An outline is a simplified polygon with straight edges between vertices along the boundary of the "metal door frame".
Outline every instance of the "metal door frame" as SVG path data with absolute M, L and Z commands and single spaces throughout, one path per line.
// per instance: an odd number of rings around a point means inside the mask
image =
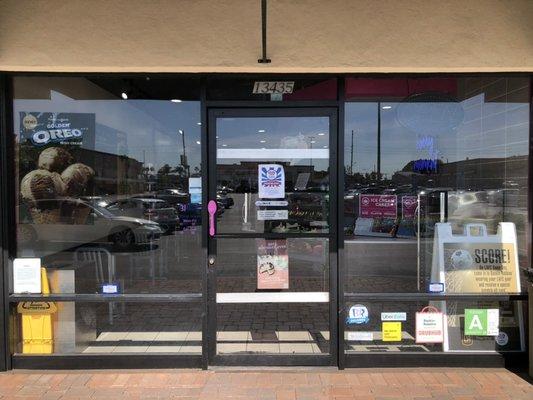
M 310 366 L 338 365 L 339 346 L 338 333 L 338 279 L 337 250 L 338 246 L 337 211 L 338 188 L 337 184 L 338 168 L 337 164 L 338 128 L 338 111 L 336 107 L 311 107 L 291 108 L 280 104 L 280 108 L 268 107 L 246 108 L 208 108 L 207 113 L 206 146 L 207 160 L 207 187 L 205 205 L 209 199 L 216 199 L 216 151 L 216 118 L 225 117 L 241 118 L 246 117 L 329 117 L 329 172 L 330 186 L 329 217 L 329 233 L 309 235 L 293 234 L 222 234 L 210 239 L 205 228 L 208 253 L 208 259 L 214 258 L 215 264 L 206 266 L 207 274 L 207 324 L 205 332 L 207 340 L 203 340 L 207 351 L 207 361 L 209 365 Z M 216 355 L 217 308 L 216 295 L 216 240 L 230 238 L 258 238 L 256 237 L 279 238 L 310 237 L 325 238 L 329 239 L 329 312 L 330 352 L 326 355 L 294 355 L 284 354 L 260 355 L 256 354 Z M 204 219 L 207 214 L 207 207 L 203 207 Z

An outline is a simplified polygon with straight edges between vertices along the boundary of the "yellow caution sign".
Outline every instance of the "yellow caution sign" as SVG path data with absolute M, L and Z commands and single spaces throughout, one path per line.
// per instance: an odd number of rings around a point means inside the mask
M 44 302 L 20 302 L 17 307 L 17 312 L 21 314 L 22 326 L 22 352 L 25 354 L 49 354 L 53 353 L 53 343 L 52 316 L 57 310 L 56 305 L 52 302 Z M 49 285 L 45 268 L 41 268 L 41 274 L 42 294 L 50 294 Z

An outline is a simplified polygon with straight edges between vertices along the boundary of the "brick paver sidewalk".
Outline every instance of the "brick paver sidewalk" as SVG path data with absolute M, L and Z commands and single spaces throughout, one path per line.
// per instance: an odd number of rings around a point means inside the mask
M 533 386 L 524 378 L 504 369 L 459 369 L 455 368 L 415 369 L 353 369 L 342 371 L 331 369 L 246 369 L 191 370 L 77 371 L 60 372 L 54 371 L 21 371 L 0 373 L 0 399 L 59 399 L 63 400 L 76 399 L 132 400 L 139 399 L 223 399 L 306 400 L 333 399 L 343 400 L 354 399 L 456 399 L 498 399 L 533 400 Z

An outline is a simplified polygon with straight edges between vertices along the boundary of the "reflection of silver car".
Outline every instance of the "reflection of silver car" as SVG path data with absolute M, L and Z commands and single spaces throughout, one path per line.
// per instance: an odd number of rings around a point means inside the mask
M 163 200 L 151 198 L 135 197 L 114 202 L 106 206 L 106 209 L 116 215 L 121 215 L 121 216 L 145 219 L 157 223 L 165 233 L 169 233 L 174 232 L 179 225 L 179 218 L 176 209 Z
M 136 245 L 143 245 L 153 243 L 158 240 L 163 232 L 157 223 L 143 219 L 120 216 L 116 216 L 104 208 L 81 200 L 73 199 L 60 199 L 56 200 L 40 200 L 35 208 L 21 206 L 19 215 L 20 221 L 18 228 L 19 244 L 39 241 L 46 242 L 58 242 L 78 245 L 87 243 L 100 242 L 113 243 L 118 250 L 124 250 Z

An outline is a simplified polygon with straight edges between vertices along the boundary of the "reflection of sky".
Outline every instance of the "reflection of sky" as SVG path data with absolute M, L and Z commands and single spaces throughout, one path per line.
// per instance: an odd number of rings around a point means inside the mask
M 323 149 L 329 147 L 329 117 L 262 117 L 240 118 L 217 118 L 217 149 L 284 149 L 288 148 L 301 149 Z M 328 166 L 328 159 L 317 160 L 313 159 L 315 170 L 326 170 Z M 292 165 L 309 165 L 310 159 L 290 159 Z M 240 160 L 218 160 L 227 164 L 239 163 Z M 273 162 L 282 160 L 269 160 Z
M 175 103 L 165 100 L 74 100 L 57 92 L 52 91 L 51 100 L 14 100 L 14 117 L 15 133 L 20 129 L 19 112 L 29 111 L 35 112 L 82 113 L 94 113 L 96 122 L 96 142 L 94 150 L 114 154 L 124 155 L 153 166 L 156 172 L 163 164 L 168 164 L 173 167 L 180 164 L 180 156 L 183 152 L 182 138 L 178 131 L 182 129 L 185 133 L 187 158 L 192 173 L 196 167 L 200 168 L 201 154 L 199 142 L 201 126 L 197 125 L 200 120 L 200 102 L 190 101 Z
M 434 121 L 423 116 L 438 114 L 440 108 L 444 116 L 449 103 L 417 103 L 403 111 L 412 114 L 415 127 L 399 123 L 398 108 L 401 103 L 381 103 L 381 170 L 389 178 L 411 161 L 428 158 L 428 150 L 417 150 L 417 143 L 421 136 L 432 136 L 439 159 L 448 162 L 479 158 L 500 158 L 528 154 L 529 108 L 527 103 L 486 102 L 483 93 L 460 102 L 464 113 L 460 123 L 449 129 L 436 130 Z M 14 100 L 15 133 L 20 128 L 19 112 L 95 113 L 96 123 L 96 139 L 95 150 L 115 154 L 124 155 L 153 166 L 156 171 L 166 163 L 173 167 L 180 163 L 180 155 L 184 153 L 179 129 L 185 131 L 186 151 L 191 172 L 200 167 L 200 102 L 195 101 L 176 103 L 164 100 L 74 100 L 52 90 L 50 100 Z M 329 122 L 327 117 L 265 117 L 261 118 L 222 118 L 218 120 L 218 148 L 304 148 L 312 146 L 318 150 L 329 144 Z M 354 171 L 364 173 L 376 170 L 377 154 L 378 102 L 355 102 L 346 104 L 344 159 L 346 167 L 350 167 L 352 130 L 354 134 L 353 158 Z M 316 170 L 327 168 L 327 160 L 313 160 Z M 292 164 L 307 165 L 311 160 L 292 160 Z M 240 160 L 226 160 L 234 163 Z
M 410 161 L 431 158 L 427 149 L 417 149 L 417 143 L 424 137 L 431 137 L 439 159 L 445 163 L 478 158 L 501 158 L 528 154 L 529 107 L 524 103 L 485 102 L 484 95 L 480 94 L 460 103 L 463 112 L 459 123 L 450 123 L 448 127 L 438 121 L 457 119 L 457 115 L 449 115 L 449 103 L 415 103 L 403 109 L 403 115 L 415 122 L 410 125 L 405 123 L 401 124 L 398 117 L 398 106 L 403 103 L 381 102 L 381 170 L 389 179 L 395 172 L 404 168 Z M 377 155 L 378 103 L 353 102 L 346 104 L 344 159 L 345 166 L 349 169 L 351 161 L 351 142 L 353 129 L 353 170 L 364 174 L 376 170 Z

